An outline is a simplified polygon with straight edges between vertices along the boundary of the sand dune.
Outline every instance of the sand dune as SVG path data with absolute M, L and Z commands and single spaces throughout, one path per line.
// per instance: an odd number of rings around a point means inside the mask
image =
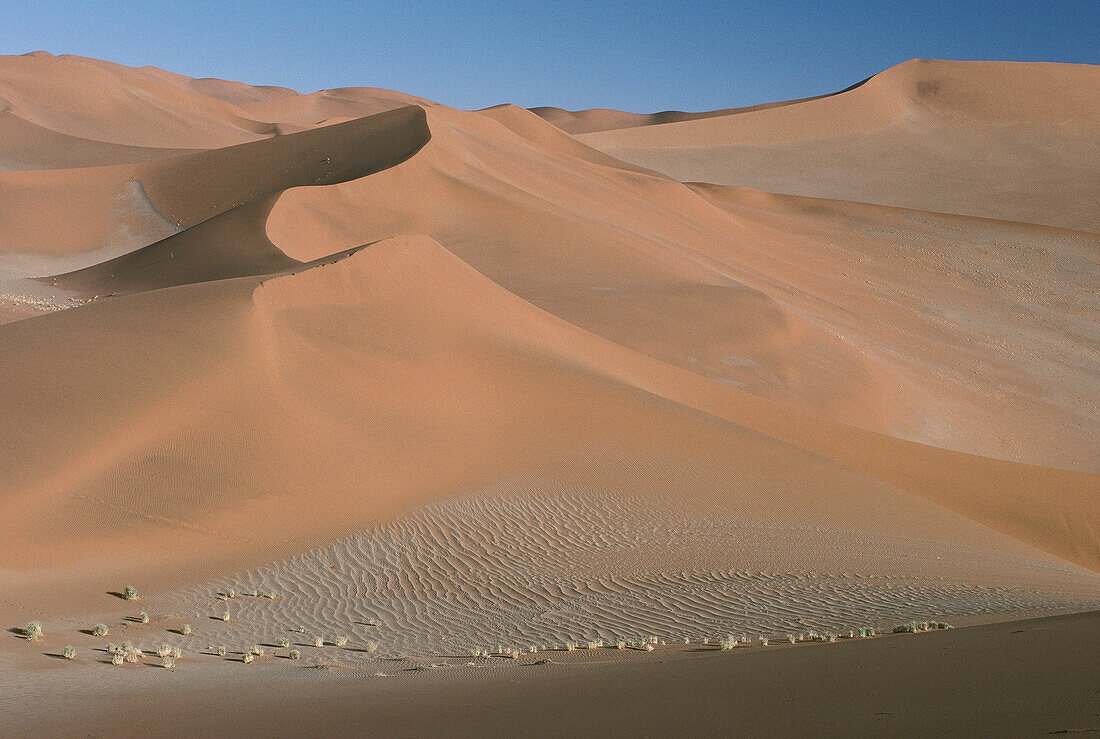
M 1095 157 L 1100 104 L 1100 69 L 1090 65 L 956 62 L 913 60 L 888 70 L 841 94 L 760 110 L 583 134 L 579 139 L 616 157 L 683 180 L 745 186 L 775 192 L 858 201 L 1099 232 L 1094 196 L 1100 176 Z
M 838 95 L 703 115 L 530 112 L 510 105 L 470 112 L 371 87 L 300 93 L 37 54 L 0 59 L 0 163 L 0 304 L 0 517 L 17 522 L 0 541 L 0 613 L 12 626 L 39 617 L 48 632 L 43 649 L 97 619 L 153 649 L 166 637 L 200 663 L 214 644 L 274 643 L 287 634 L 346 634 L 359 648 L 308 654 L 305 663 L 359 671 L 403 654 L 419 661 L 591 639 L 694 639 L 879 627 L 918 617 L 973 623 L 1093 609 L 1100 603 L 1100 296 L 1090 153 L 1096 151 L 1093 68 L 908 62 Z M 792 154 L 768 175 L 799 183 L 786 196 L 741 186 L 749 147 Z M 35 666 L 42 650 L 12 637 L 0 680 Z M 128 622 L 136 606 L 108 595 L 130 581 L 138 586 L 151 623 Z M 812 158 L 847 141 L 862 158 Z M 194 641 L 164 633 L 194 623 Z

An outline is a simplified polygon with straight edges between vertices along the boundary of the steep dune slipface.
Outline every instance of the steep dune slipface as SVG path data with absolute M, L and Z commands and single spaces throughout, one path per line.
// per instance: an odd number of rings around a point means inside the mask
M 618 158 L 665 173 L 680 180 L 744 186 L 775 192 L 857 201 L 1047 225 L 1096 232 L 1100 230 L 1094 205 L 1100 175 L 1095 156 L 1100 125 L 1100 68 L 1090 65 L 951 62 L 914 60 L 887 70 L 845 93 L 757 111 L 584 134 L 579 139 Z

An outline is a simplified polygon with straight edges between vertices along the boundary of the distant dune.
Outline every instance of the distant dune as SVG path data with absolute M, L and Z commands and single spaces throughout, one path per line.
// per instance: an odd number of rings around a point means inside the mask
M 0 612 L 10 628 L 40 618 L 45 641 L 2 640 L 0 678 L 47 685 L 64 665 L 40 664 L 42 652 L 71 642 L 90 655 L 100 642 L 77 628 L 101 620 L 148 650 L 169 638 L 187 661 L 218 665 L 214 645 L 268 644 L 298 633 L 305 665 L 373 672 L 383 656 L 414 669 L 470 653 L 643 639 L 710 641 L 731 633 L 776 639 L 813 630 L 841 633 L 924 618 L 970 624 L 1094 609 L 1100 604 L 1100 220 L 1096 199 L 1100 75 L 1090 66 L 911 61 L 836 95 L 701 114 L 497 108 L 468 112 L 372 87 L 300 93 L 41 53 L 0 59 L 0 512 L 13 525 L 0 541 Z M 138 608 L 108 594 L 136 583 L 152 622 L 126 621 Z M 319 652 L 312 635 L 342 635 L 350 644 Z
M 536 108 L 546 119 L 582 133 L 580 140 L 617 157 L 683 180 L 752 187 L 773 192 L 857 201 L 1100 232 L 1095 203 L 1100 170 L 1095 154 L 1100 126 L 1100 67 L 1090 65 L 913 60 L 885 71 L 841 93 L 772 107 L 653 119 L 643 126 L 630 117 L 588 110 L 565 116 Z M 601 122 L 592 128 L 586 122 L 595 118 Z

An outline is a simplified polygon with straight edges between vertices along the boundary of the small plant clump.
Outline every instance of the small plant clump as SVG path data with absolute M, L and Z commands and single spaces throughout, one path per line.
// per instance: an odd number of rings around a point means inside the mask
M 766 637 L 760 637 L 759 640 L 760 645 L 765 647 L 769 646 L 769 639 Z
M 136 588 L 131 585 L 126 585 L 123 590 L 122 594 L 124 599 L 128 601 L 136 600 L 138 598 L 138 594 Z
M 911 622 L 897 626 L 893 630 L 894 633 L 917 633 L 925 631 L 949 629 L 954 628 L 947 623 L 930 621 L 911 621 Z
M 599 639 L 593 640 L 587 642 L 585 646 L 589 650 L 602 648 L 604 645 L 604 641 Z
M 277 640 L 277 645 L 282 648 L 286 648 L 290 646 L 290 641 L 287 637 L 282 637 Z
M 168 669 L 172 669 L 175 665 L 175 656 L 166 656 L 162 658 L 162 667 Z
M 149 623 L 150 618 L 146 610 L 139 613 L 138 619 L 140 623 L 145 624 Z
M 875 629 L 868 627 L 860 627 L 857 632 L 859 638 L 865 638 L 872 637 L 876 635 Z
M 242 656 L 242 662 L 246 664 L 250 664 L 254 661 L 254 657 L 251 653 L 247 653 Z
M 179 632 L 180 634 L 186 636 L 192 634 L 192 628 L 190 624 L 184 624 L 180 627 Z
M 335 646 L 340 647 L 346 646 L 348 642 L 347 636 L 336 636 L 333 642 Z
M 219 657 L 224 657 L 227 651 L 225 646 L 218 646 L 215 651 Z
M 258 644 L 253 644 L 249 650 L 252 655 L 258 656 L 262 656 L 265 654 L 265 650 Z
M 564 645 L 566 651 L 571 652 L 577 650 L 577 644 L 574 642 L 566 642 Z
M 62 656 L 66 659 L 71 660 L 75 659 L 76 655 L 76 650 L 71 646 L 65 646 L 61 651 Z
M 117 645 L 113 643 L 108 643 L 105 648 L 106 652 L 109 654 L 114 654 L 121 651 Z
M 721 650 L 728 651 L 734 649 L 738 645 L 739 639 L 735 636 L 731 634 L 719 640 L 719 646 Z
M 791 644 L 795 644 L 797 640 L 797 637 L 793 634 L 788 634 L 786 638 L 787 642 Z
M 228 622 L 231 620 L 231 616 L 230 611 L 226 610 L 220 615 L 220 619 L 224 622 Z
M 236 597 L 236 593 L 234 589 L 231 588 L 226 591 L 225 595 L 227 599 L 232 599 Z
M 627 647 L 626 641 L 622 640 L 620 640 L 615 643 L 615 648 L 619 650 L 623 650 Z
M 124 664 L 124 655 L 121 653 L 115 653 L 112 657 L 111 661 L 113 665 L 120 666 Z
M 156 652 L 157 656 L 162 658 L 170 656 L 172 653 L 172 647 L 167 644 L 161 644 Z
M 364 650 L 369 653 L 373 653 L 376 652 L 379 646 L 377 642 L 371 641 L 367 641 L 364 645 Z
M 24 628 L 24 635 L 27 640 L 38 640 L 43 634 L 41 623 L 36 620 L 29 623 Z
M 301 656 L 300 650 L 295 649 L 291 649 L 288 654 L 289 659 L 294 660 L 299 660 Z
M 107 635 L 109 630 L 107 625 L 102 623 L 98 623 L 92 627 L 92 634 L 98 637 L 102 637 Z
M 129 649 L 124 651 L 122 655 L 125 662 L 130 663 L 138 663 L 144 656 L 142 650 L 132 647 Z
M 174 647 L 172 651 L 172 655 L 171 656 L 177 659 L 181 658 L 182 654 L 182 650 L 178 647 Z
M 318 636 L 314 638 L 314 646 L 321 649 L 324 645 L 324 641 L 322 636 Z

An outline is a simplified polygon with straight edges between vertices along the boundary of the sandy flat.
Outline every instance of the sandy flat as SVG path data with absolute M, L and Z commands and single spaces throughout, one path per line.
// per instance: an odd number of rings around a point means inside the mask
M 418 724 L 426 733 L 488 673 L 493 685 L 513 685 L 499 658 L 469 657 L 514 649 L 577 665 L 517 668 L 513 696 L 543 694 L 556 716 L 578 681 L 634 699 L 664 680 L 689 697 L 704 681 L 746 679 L 740 655 L 714 655 L 713 642 L 731 634 L 786 643 L 787 634 L 888 630 L 911 619 L 948 621 L 959 627 L 1093 611 L 1100 607 L 1100 237 L 1097 236 L 1095 67 L 908 62 L 834 96 L 704 114 L 527 111 L 513 106 L 461 111 L 415 97 L 367 87 L 304 94 L 45 54 L 0 58 L 0 681 L 78 697 L 102 682 L 105 703 L 75 712 L 61 734 L 93 724 L 140 688 L 169 709 L 179 697 L 167 680 L 218 692 L 220 701 L 309 694 L 313 706 L 347 700 L 324 727 L 343 730 L 357 720 L 364 695 L 396 721 L 395 707 L 426 689 L 446 697 Z M 1002 658 L 987 657 L 1002 628 L 762 649 L 760 670 L 806 690 L 822 669 L 875 676 L 887 691 L 896 643 L 929 674 L 965 661 L 976 681 Z M 961 730 L 977 724 L 994 730 L 998 691 L 985 691 L 978 714 L 937 693 L 943 724 L 857 711 L 863 731 Z M 109 665 L 104 640 L 83 632 L 103 622 L 111 639 L 154 652 L 162 642 L 183 650 L 174 670 Z M 710 706 L 728 693 L 707 693 L 677 724 L 716 734 L 734 708 Z M 1090 615 L 1042 626 L 1029 649 L 1067 650 L 1065 640 L 1095 627 Z M 756 727 L 779 706 L 759 675 L 744 710 Z M 513 715 L 468 733 L 558 733 Z M 1050 730 L 1086 715 L 1087 691 L 1060 702 Z M 563 651 L 567 643 L 667 643 L 651 654 L 641 649 Z M 620 712 L 588 725 L 592 733 L 630 733 Z M 775 731 L 793 733 L 819 713 L 792 713 Z M 0 702 L 21 717 L 23 733 L 39 708 Z M 267 645 L 258 665 L 240 661 L 251 644 Z M 25 623 L 41 620 L 45 637 L 21 639 Z M 1018 678 L 1055 671 L 1046 659 Z M 134 603 L 116 595 L 134 584 L 142 598 Z M 1048 726 L 1031 711 L 1019 726 Z
M 271 736 L 393 735 L 506 736 L 741 736 L 962 735 L 1032 736 L 1094 733 L 1100 701 L 1095 686 L 1099 678 L 1095 612 L 945 631 L 822 644 L 740 647 L 730 653 L 699 645 L 658 647 L 654 652 L 606 650 L 546 653 L 517 660 L 440 660 L 426 662 L 359 659 L 358 669 L 311 668 L 275 658 L 245 666 L 233 655 L 221 665 L 217 656 L 188 658 L 170 672 L 156 667 L 101 667 L 110 679 L 93 685 L 68 683 L 61 697 L 72 702 L 56 712 L 57 699 L 28 691 L 6 716 L 11 736 L 85 736 L 89 728 L 114 736 L 220 736 L 229 733 Z M 133 691 L 141 691 L 141 710 L 133 710 Z M 71 665 L 60 664 L 53 671 L 70 671 Z

